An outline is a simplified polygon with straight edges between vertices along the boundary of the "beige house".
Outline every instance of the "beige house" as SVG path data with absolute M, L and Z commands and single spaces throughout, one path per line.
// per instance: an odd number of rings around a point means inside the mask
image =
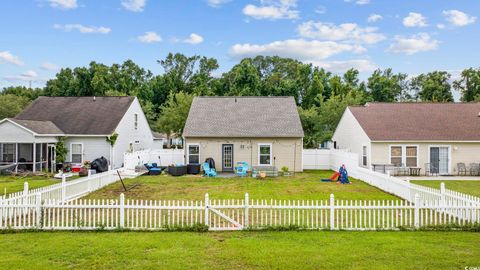
M 275 167 L 278 171 L 284 166 L 288 167 L 290 171 L 302 171 L 303 132 L 295 101 L 292 97 L 196 97 L 193 101 L 183 133 L 186 152 L 186 163 L 202 163 L 207 158 L 213 158 L 216 164 L 217 171 L 229 172 L 234 170 L 236 162 L 247 162 L 250 166 L 261 167 Z
M 415 168 L 420 169 L 421 174 L 433 174 L 448 175 L 462 173 L 470 174 L 470 168 L 475 169 L 470 163 L 480 163 L 480 103 L 368 103 L 364 106 L 351 106 L 346 109 L 333 136 L 334 147 L 338 149 L 346 149 L 359 155 L 359 165 L 377 170 L 392 166 L 406 174 L 414 172 Z M 462 163 L 466 165 L 466 173 L 463 168 Z

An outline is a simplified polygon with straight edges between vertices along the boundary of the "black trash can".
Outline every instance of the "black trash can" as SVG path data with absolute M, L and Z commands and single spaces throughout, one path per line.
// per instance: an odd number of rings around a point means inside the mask
M 191 163 L 193 164 L 188 164 L 187 167 L 187 173 L 189 174 L 193 174 L 195 175 L 200 173 L 200 164 L 196 163 Z

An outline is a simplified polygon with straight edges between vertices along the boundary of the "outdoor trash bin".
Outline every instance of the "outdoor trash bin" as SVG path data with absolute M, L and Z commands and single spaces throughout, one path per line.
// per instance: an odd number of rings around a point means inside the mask
M 200 164 L 195 164 L 195 163 L 193 164 L 188 164 L 187 167 L 187 173 L 190 174 L 199 174 L 200 172 Z

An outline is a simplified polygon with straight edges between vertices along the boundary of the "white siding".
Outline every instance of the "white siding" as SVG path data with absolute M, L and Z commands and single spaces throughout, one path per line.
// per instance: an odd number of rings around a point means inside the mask
M 25 129 L 14 124 L 8 121 L 6 121 L 0 124 L 0 141 L 3 143 L 14 142 L 12 143 L 19 142 L 31 142 L 35 139 L 33 134 Z
M 336 142 L 337 149 L 344 149 L 358 155 L 359 165 L 361 167 L 362 157 L 362 148 L 364 145 L 367 146 L 367 167 L 370 167 L 371 161 L 371 141 L 365 132 L 349 109 L 347 108 L 344 113 L 339 123 L 333 136 L 332 141 Z
M 118 133 L 118 137 L 114 147 L 113 156 L 113 160 L 112 164 L 114 169 L 122 166 L 124 158 L 124 153 L 130 150 L 130 144 L 132 144 L 134 150 L 151 149 L 153 146 L 153 136 L 150 127 L 139 102 L 136 97 L 120 122 L 116 129 L 116 133 Z M 136 113 L 138 116 L 138 125 L 136 130 L 134 121 Z
M 67 152 L 66 159 L 67 162 L 71 162 L 71 143 L 79 143 L 83 144 L 83 148 L 82 153 L 83 151 L 82 160 L 85 161 L 92 161 L 103 156 L 108 160 L 111 161 L 110 154 L 110 144 L 106 141 L 106 137 L 67 137 L 65 141 L 65 145 L 68 150 Z

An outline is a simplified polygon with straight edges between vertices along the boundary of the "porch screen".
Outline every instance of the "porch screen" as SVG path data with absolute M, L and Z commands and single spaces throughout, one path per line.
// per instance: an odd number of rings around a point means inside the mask
M 1 144 L 1 161 L 4 162 L 14 162 L 15 160 L 15 144 Z

